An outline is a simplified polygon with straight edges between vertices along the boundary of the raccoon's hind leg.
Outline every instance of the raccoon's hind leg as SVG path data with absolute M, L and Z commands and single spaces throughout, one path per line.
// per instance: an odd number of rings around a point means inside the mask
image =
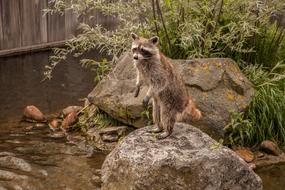
M 169 109 L 162 105 L 161 108 L 160 117 L 161 115 L 161 121 L 163 128 L 163 133 L 162 133 L 158 135 L 157 136 L 158 139 L 163 139 L 167 137 L 172 133 L 175 122 L 176 114 L 177 113 L 170 109 Z
M 154 127 L 153 127 L 148 130 L 147 131 L 147 132 L 151 132 L 152 134 L 152 132 L 157 133 L 161 132 L 163 129 L 163 128 L 160 121 L 160 105 L 159 107 L 158 102 L 156 98 L 153 98 L 153 111 L 152 113 L 153 117 Z

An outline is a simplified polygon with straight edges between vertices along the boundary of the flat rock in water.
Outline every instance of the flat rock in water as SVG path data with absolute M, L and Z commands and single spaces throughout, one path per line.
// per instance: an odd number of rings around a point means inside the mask
M 23 159 L 12 156 L 3 156 L 5 157 L 0 157 L 0 166 L 14 169 L 18 169 L 25 172 L 30 172 L 32 169 L 29 163 L 28 163 L 24 160 Z
M 244 160 L 247 162 L 252 162 L 254 159 L 254 153 L 248 149 L 244 148 L 239 149 L 235 150 L 235 153 L 239 156 Z
M 198 125 L 203 131 L 218 139 L 224 135 L 224 128 L 230 120 L 230 116 L 232 112 L 237 112 L 244 111 L 249 104 L 254 94 L 254 90 L 251 83 L 242 73 L 235 62 L 231 59 L 223 58 L 208 58 L 210 59 L 176 60 L 172 61 L 175 68 L 183 77 L 189 93 L 193 98 L 198 107 L 202 112 L 203 117 L 201 121 L 192 124 Z M 148 120 L 141 115 L 144 111 L 142 103 L 147 91 L 147 87 L 143 86 L 138 97 L 134 98 L 135 85 L 136 81 L 136 72 L 133 63 L 132 56 L 128 53 L 122 55 L 113 71 L 106 77 L 98 83 L 94 89 L 88 96 L 89 101 L 115 118 L 125 123 L 138 128 L 143 127 L 147 124 Z
M 124 190 L 128 189 L 139 190 L 156 190 L 160 189 L 175 190 L 225 190 L 229 189 L 234 190 L 262 190 L 262 181 L 244 161 L 228 148 L 221 145 L 217 146 L 217 142 L 198 129 L 186 124 L 176 122 L 173 134 L 167 138 L 162 140 L 157 140 L 154 135 L 146 132 L 147 127 L 135 130 L 122 140 L 116 147 L 106 158 L 102 167 L 102 190 Z

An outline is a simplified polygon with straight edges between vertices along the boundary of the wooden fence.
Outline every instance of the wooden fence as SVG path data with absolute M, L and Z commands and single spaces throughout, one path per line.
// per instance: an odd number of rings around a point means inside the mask
M 0 56 L 10 55 L 19 52 L 23 52 L 46 47 L 57 46 L 67 39 L 71 38 L 76 33 L 76 29 L 79 22 L 76 15 L 71 12 L 66 12 L 63 16 L 59 15 L 43 15 L 42 9 L 47 8 L 49 0 L 0 0 Z M 115 23 L 114 19 L 110 17 L 105 17 L 98 13 L 94 13 L 94 16 L 92 20 L 93 24 L 101 24 L 110 29 L 114 27 Z

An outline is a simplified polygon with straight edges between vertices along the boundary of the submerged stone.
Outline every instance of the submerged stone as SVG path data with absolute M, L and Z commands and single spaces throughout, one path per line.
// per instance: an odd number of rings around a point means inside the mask
M 25 172 L 30 172 L 32 170 L 31 165 L 24 160 L 23 159 L 12 156 L 3 156 L 5 157 L 0 157 L 0 165 L 1 167 L 5 167 L 13 169 L 17 169 Z
M 235 190 L 262 190 L 262 181 L 249 167 L 247 163 L 240 158 L 230 149 L 221 145 L 200 130 L 189 125 L 181 123 L 176 123 L 173 133 L 168 138 L 161 140 L 157 140 L 154 134 L 147 133 L 147 127 L 136 130 L 123 139 L 112 152 L 108 155 L 103 164 L 102 169 L 102 190 L 124 190 L 128 189 L 139 190 L 156 190 L 160 189 L 175 190 L 224 190 L 228 189 Z

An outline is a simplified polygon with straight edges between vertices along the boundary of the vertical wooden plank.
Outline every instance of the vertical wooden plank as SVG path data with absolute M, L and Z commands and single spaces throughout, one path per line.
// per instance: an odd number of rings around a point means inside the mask
M 9 20 L 5 19 L 10 15 L 7 14 L 8 10 L 7 10 L 9 7 L 10 6 L 6 4 L 8 3 L 4 0 L 3 2 L 2 0 L 2 8 L 1 12 L 2 16 L 2 23 L 4 27 L 2 28 L 3 38 L 3 47 L 4 49 L 8 49 L 9 48 L 7 43 L 8 41 L 8 37 L 10 29 L 11 31 L 10 27 L 11 28 Z
M 8 25 L 7 30 L 6 30 L 8 38 L 6 44 L 8 48 L 13 48 L 20 47 L 22 46 L 21 41 L 22 43 L 21 34 L 22 30 L 21 27 L 20 2 L 21 1 L 15 0 L 5 0 L 3 1 L 7 3 L 3 4 L 5 5 L 7 4 L 6 10 L 7 10 L 6 14 L 5 14 Z
M 3 1 L 0 1 L 0 50 L 3 49 L 4 49 L 3 42 L 4 42 L 3 29 L 2 17 L 4 16 L 2 16 L 3 12 L 2 5 Z
M 9 10 L 10 11 L 10 15 L 14 18 L 11 18 L 11 24 L 12 28 L 10 38 L 11 39 L 8 39 L 13 41 L 13 48 L 17 47 L 21 47 L 22 45 L 21 32 L 22 34 L 21 21 L 22 23 L 20 11 L 21 10 L 20 3 L 22 1 L 16 0 L 10 0 L 11 2 L 11 6 Z
M 2 28 L 4 39 L 3 37 L 4 49 L 8 49 L 17 47 L 21 47 L 21 26 L 20 7 L 20 1 L 16 0 L 1 0 L 3 1 L 2 6 L 2 10 L 3 20 L 2 18 L 3 30 Z
M 40 5 L 39 5 L 41 12 L 40 20 L 40 24 L 41 32 L 40 30 L 41 38 L 42 43 L 47 43 L 48 41 L 47 26 L 47 15 L 43 16 L 43 12 L 42 10 L 48 7 L 48 0 L 40 0 Z
M 30 45 L 34 43 L 33 39 L 34 31 L 33 23 L 35 15 L 34 16 L 34 11 L 32 7 L 33 0 L 21 0 L 21 14 L 22 20 L 21 24 L 22 30 L 22 45 L 25 46 Z
M 77 18 L 77 16 L 71 11 L 73 10 L 69 10 L 65 12 L 65 39 L 69 39 L 73 37 L 73 34 L 74 36 L 78 25 Z
M 33 0 L 34 1 L 34 5 L 33 8 L 36 13 L 36 17 L 34 23 L 35 21 L 35 34 L 37 35 L 37 39 L 36 40 L 37 44 L 42 43 L 46 43 L 47 41 L 47 36 L 46 32 L 47 28 L 46 24 L 47 24 L 46 20 L 46 16 L 43 16 L 43 12 L 42 10 L 47 7 L 47 0 Z
M 52 14 L 54 15 L 48 15 L 47 18 L 48 18 L 47 23 L 48 42 L 51 42 L 63 40 L 65 39 L 65 19 L 64 15 L 56 14 Z
M 42 42 L 41 39 L 41 23 L 40 25 L 41 17 L 41 11 L 39 5 L 39 0 L 21 0 L 22 4 L 21 5 L 21 9 L 22 23 L 21 21 L 22 27 L 22 45 L 24 46 L 40 44 Z
M 0 49 L 8 49 L 50 42 L 59 41 L 70 38 L 74 35 L 76 35 L 77 28 L 79 21 L 83 21 L 93 26 L 100 24 L 104 27 L 110 30 L 116 28 L 116 18 L 112 17 L 106 17 L 96 10 L 89 15 L 78 19 L 76 15 L 68 10 L 64 16 L 58 14 L 52 15 L 47 15 L 43 17 L 42 9 L 47 8 L 49 0 L 0 0 Z M 88 17 L 94 15 L 93 19 L 89 20 Z

